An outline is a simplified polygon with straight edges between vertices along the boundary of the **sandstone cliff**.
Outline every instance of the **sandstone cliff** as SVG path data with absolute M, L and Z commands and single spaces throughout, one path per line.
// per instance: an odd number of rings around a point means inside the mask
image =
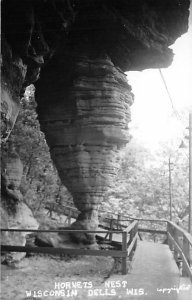
M 128 124 L 130 120 L 130 107 L 133 101 L 133 96 L 124 72 L 131 70 L 142 70 L 146 68 L 157 68 L 169 66 L 173 58 L 173 54 L 169 47 L 179 36 L 187 31 L 189 0 L 167 0 L 163 1 L 153 0 L 53 0 L 20 0 L 16 1 L 4 0 L 2 4 L 3 19 L 2 23 L 3 43 L 2 55 L 3 59 L 2 70 L 2 79 L 3 103 L 2 107 L 3 125 L 2 137 L 6 140 L 18 114 L 20 93 L 27 85 L 40 79 L 36 84 L 37 90 L 36 97 L 38 104 L 38 111 L 41 127 L 45 134 L 51 153 L 52 158 L 56 165 L 63 183 L 67 186 L 74 198 L 74 203 L 81 212 L 77 221 L 73 226 L 78 228 L 97 229 L 97 210 L 107 189 L 112 185 L 118 169 L 119 150 L 129 141 Z

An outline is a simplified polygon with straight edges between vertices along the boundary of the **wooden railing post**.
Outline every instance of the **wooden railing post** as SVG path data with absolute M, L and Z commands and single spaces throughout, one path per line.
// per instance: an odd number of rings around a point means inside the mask
M 171 226 L 167 221 L 167 233 L 168 245 L 171 251 L 173 250 L 173 248 L 172 243 L 170 239 L 169 234 L 173 234 L 171 232 Z
M 134 228 L 132 228 L 129 234 L 129 243 L 130 245 L 134 237 Z
M 71 225 L 71 220 L 72 210 L 70 208 L 68 218 L 68 225 Z
M 190 234 L 176 224 L 173 223 L 168 221 L 168 232 L 169 244 L 171 244 L 170 249 L 174 251 L 174 257 L 179 268 L 182 272 L 182 276 L 190 277 L 191 281 L 192 281 L 191 259 L 190 254 L 191 256 L 190 250 L 191 252 L 192 242 L 192 238 Z
M 138 235 L 138 221 L 135 227 L 135 232 L 134 237 L 137 233 Z M 135 244 L 134 250 L 134 252 L 137 246 L 137 240 Z
M 114 219 L 111 219 L 110 222 L 110 229 L 112 232 L 113 229 Z M 110 242 L 112 242 L 113 234 L 114 233 L 110 233 L 109 238 Z
M 173 230 L 173 235 L 174 239 L 176 242 L 177 244 L 179 239 L 178 237 L 178 233 L 176 229 L 174 227 Z M 176 246 L 174 246 L 174 251 L 173 249 L 174 253 L 172 254 L 174 254 L 174 258 L 177 263 L 178 259 L 178 252 Z
M 123 232 L 122 233 L 122 251 L 127 251 L 127 232 L 125 231 Z M 122 257 L 122 275 L 126 275 L 127 273 L 127 257 L 125 256 L 126 257 Z
M 118 214 L 117 221 L 117 230 L 121 230 L 121 222 L 120 224 L 121 220 L 121 216 L 122 215 Z
M 191 265 L 190 256 L 190 246 L 188 241 L 186 237 L 184 235 L 183 238 L 183 252 L 186 258 L 189 265 L 189 266 Z M 182 269 L 182 276 L 187 276 L 187 273 L 185 269 L 185 264 L 183 264 Z

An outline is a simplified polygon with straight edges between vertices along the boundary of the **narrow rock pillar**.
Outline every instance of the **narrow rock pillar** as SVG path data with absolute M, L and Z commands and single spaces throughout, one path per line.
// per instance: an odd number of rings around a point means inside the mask
M 81 229 L 93 230 L 97 229 L 98 221 L 98 216 L 97 211 L 105 193 L 113 184 L 119 168 L 119 151 L 126 144 L 129 139 L 128 130 L 128 124 L 130 120 L 130 106 L 133 101 L 133 96 L 130 87 L 127 82 L 126 76 L 120 69 L 116 68 L 108 57 L 95 59 L 91 59 L 83 55 L 77 59 L 74 65 L 72 74 L 70 84 L 66 85 L 66 74 L 55 74 L 54 78 L 45 80 L 46 76 L 41 78 L 48 90 L 45 95 L 47 102 L 43 106 L 40 100 L 39 112 L 40 120 L 42 129 L 45 133 L 47 141 L 50 147 L 52 157 L 61 178 L 64 184 L 69 190 L 73 197 L 75 205 L 81 213 L 75 223 L 72 224 L 72 228 Z M 94 243 L 93 235 L 89 235 L 85 238 L 89 243 Z M 50 108 L 47 94 L 50 98 L 55 97 L 55 106 L 52 101 Z M 84 240 L 83 236 L 80 240 Z M 52 91 L 51 86 L 54 87 Z

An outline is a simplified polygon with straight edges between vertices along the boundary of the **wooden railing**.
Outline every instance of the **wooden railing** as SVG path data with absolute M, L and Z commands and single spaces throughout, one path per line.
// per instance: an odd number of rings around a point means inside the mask
M 71 206 L 63 205 L 62 206 L 54 204 L 49 206 L 48 202 L 45 207 L 49 212 L 50 216 L 51 215 L 50 211 L 53 211 L 57 213 L 61 214 L 61 211 L 66 217 L 65 224 L 70 226 L 72 219 L 76 219 L 79 213 L 80 213 L 77 208 Z M 100 209 L 98 210 L 99 216 L 99 221 L 100 219 L 101 223 L 104 218 L 106 222 L 107 218 L 109 220 L 113 219 L 118 221 L 119 225 L 121 224 L 119 223 L 125 222 L 124 227 L 128 226 L 130 222 L 131 222 L 138 219 L 136 219 L 127 215 L 122 215 L 118 213 L 115 213 L 108 211 Z M 122 217 L 123 219 L 123 220 L 121 219 Z
M 100 227 L 107 230 L 92 231 L 78 230 L 57 230 L 53 231 L 45 230 L 38 231 L 30 230 L 29 232 L 63 232 L 67 233 L 72 232 L 86 233 L 105 234 L 104 240 L 113 241 L 114 234 L 121 234 L 122 236 L 121 242 L 122 250 L 94 250 L 76 249 L 54 248 L 39 248 L 11 246 L 2 245 L 2 251 L 36 252 L 49 253 L 59 253 L 79 255 L 91 255 L 119 257 L 122 259 L 122 274 L 126 274 L 127 266 L 127 261 L 126 263 L 127 256 L 131 256 L 136 246 L 138 237 L 139 235 L 141 239 L 140 233 L 148 233 L 156 236 L 160 234 L 166 235 L 170 249 L 173 252 L 177 265 L 181 267 L 182 275 L 187 277 L 188 275 L 192 282 L 192 272 L 191 268 L 192 264 L 192 239 L 191 235 L 174 223 L 164 219 L 152 219 L 134 218 L 128 215 L 121 215 L 116 213 L 112 213 L 100 210 L 99 213 Z M 78 214 L 78 209 L 69 206 L 65 208 L 64 206 L 67 217 L 65 222 L 70 226 L 72 218 L 76 218 Z M 23 231 L 27 232 L 26 230 L 18 230 L 4 229 L 1 231 Z M 111 216 L 106 217 L 106 213 Z
M 192 282 L 192 268 L 191 270 L 192 262 L 192 237 L 190 234 L 180 227 L 172 222 L 168 221 L 167 222 L 167 227 L 168 243 L 171 251 L 173 251 L 174 257 L 177 264 L 180 268 L 183 276 L 189 276 Z
M 154 237 L 158 235 L 164 235 L 167 237 L 169 246 L 171 251 L 173 252 L 174 258 L 178 266 L 181 271 L 182 276 L 188 276 L 192 282 L 192 236 L 186 231 L 174 223 L 164 219 L 158 220 L 160 219 L 149 219 L 137 218 L 137 236 L 139 235 L 141 239 L 140 233 L 148 233 L 153 235 Z M 111 219 L 111 230 L 116 226 L 121 226 L 121 230 L 125 226 L 121 224 L 121 220 L 118 215 L 117 219 Z M 123 220 L 128 220 L 133 218 Z M 125 217 L 127 216 L 122 216 Z M 155 242 L 155 237 L 154 240 Z
M 129 215 L 123 215 L 119 213 L 115 213 L 108 211 L 100 209 L 98 210 L 99 216 L 99 221 L 100 225 L 99 226 L 104 229 L 116 230 L 125 228 L 132 222 L 136 220 L 142 225 L 137 229 L 141 232 L 153 233 L 166 234 L 166 230 L 167 220 L 163 219 L 145 219 L 137 217 L 132 217 Z M 66 216 L 65 224 L 70 225 L 72 221 L 72 219 L 76 219 L 79 213 L 78 209 L 74 207 L 68 206 L 63 206 L 63 212 Z M 153 224 L 162 224 L 162 229 L 153 228 Z M 150 224 L 150 229 L 148 225 L 147 229 L 144 225 L 145 224 Z
M 121 250 L 95 250 L 85 249 L 63 248 L 41 247 L 18 246 L 6 245 L 1 245 L 1 252 L 15 252 L 38 253 L 61 254 L 81 255 L 100 256 L 110 256 L 116 258 L 121 258 L 122 262 L 122 273 L 123 275 L 127 274 L 127 257 L 131 255 L 136 246 L 137 239 L 137 235 L 138 221 L 133 221 L 132 224 L 123 231 L 118 230 L 112 231 L 105 231 L 101 230 L 97 231 L 79 230 L 34 230 L 12 229 L 1 229 L 2 232 L 19 232 L 38 233 L 42 232 L 47 233 L 53 233 L 53 232 L 62 234 L 69 233 L 84 233 L 91 234 L 89 233 L 96 234 L 118 234 L 122 236 L 121 241 L 121 246 L 122 244 Z

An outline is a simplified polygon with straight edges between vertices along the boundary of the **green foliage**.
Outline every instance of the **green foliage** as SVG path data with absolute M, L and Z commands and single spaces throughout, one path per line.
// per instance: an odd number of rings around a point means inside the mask
M 146 218 L 170 218 L 170 202 L 169 179 L 169 159 L 171 154 L 171 161 L 172 192 L 173 210 L 173 221 L 180 222 L 186 217 L 188 206 L 188 171 L 187 173 L 188 160 L 184 153 L 177 152 L 172 151 L 171 153 L 164 146 L 157 154 L 152 154 L 149 150 L 133 141 L 127 146 L 122 160 L 121 167 L 118 177 L 113 189 L 110 190 L 106 197 L 105 209 L 114 207 L 115 211 L 123 214 L 128 215 Z

